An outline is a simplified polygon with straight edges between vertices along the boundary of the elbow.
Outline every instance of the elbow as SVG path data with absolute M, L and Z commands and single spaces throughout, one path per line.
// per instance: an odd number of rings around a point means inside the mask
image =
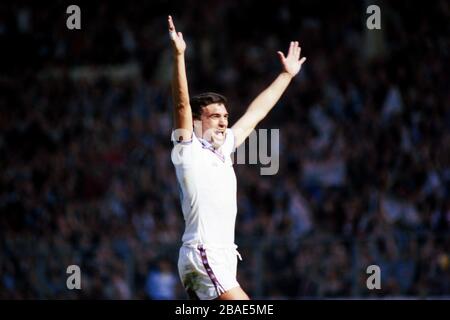
M 190 110 L 190 106 L 189 103 L 181 102 L 180 102 L 175 105 L 175 109 L 179 112 L 185 112 L 186 110 Z

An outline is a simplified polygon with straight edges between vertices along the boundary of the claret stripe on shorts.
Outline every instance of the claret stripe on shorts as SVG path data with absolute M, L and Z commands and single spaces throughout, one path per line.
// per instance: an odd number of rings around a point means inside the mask
M 206 252 L 202 245 L 198 245 L 198 249 L 200 252 L 201 258 L 203 265 L 204 266 L 209 277 L 214 285 L 219 296 L 220 294 L 225 292 L 225 290 L 218 280 L 211 268 L 208 261 L 207 257 Z

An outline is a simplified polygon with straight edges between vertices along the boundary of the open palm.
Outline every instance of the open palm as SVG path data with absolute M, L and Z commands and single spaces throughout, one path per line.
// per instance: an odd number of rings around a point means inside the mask
M 280 51 L 277 52 L 280 58 L 280 60 L 283 66 L 284 71 L 288 73 L 293 77 L 300 71 L 302 65 L 305 61 L 307 57 L 304 57 L 300 59 L 301 47 L 299 46 L 299 42 L 295 41 L 296 42 L 290 42 L 290 46 L 286 58 L 283 53 Z

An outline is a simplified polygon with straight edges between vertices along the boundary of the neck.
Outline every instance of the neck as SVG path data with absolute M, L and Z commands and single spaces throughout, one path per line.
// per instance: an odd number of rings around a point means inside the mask
M 221 146 L 218 146 L 214 144 L 210 141 L 206 141 L 208 140 L 202 138 L 198 138 L 204 146 L 215 149 L 216 150 Z

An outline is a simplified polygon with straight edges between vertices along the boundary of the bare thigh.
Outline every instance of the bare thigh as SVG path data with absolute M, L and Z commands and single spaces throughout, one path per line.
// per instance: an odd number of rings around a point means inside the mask
M 249 296 L 245 293 L 241 287 L 235 287 L 237 288 L 233 288 L 220 295 L 216 300 L 250 300 Z

